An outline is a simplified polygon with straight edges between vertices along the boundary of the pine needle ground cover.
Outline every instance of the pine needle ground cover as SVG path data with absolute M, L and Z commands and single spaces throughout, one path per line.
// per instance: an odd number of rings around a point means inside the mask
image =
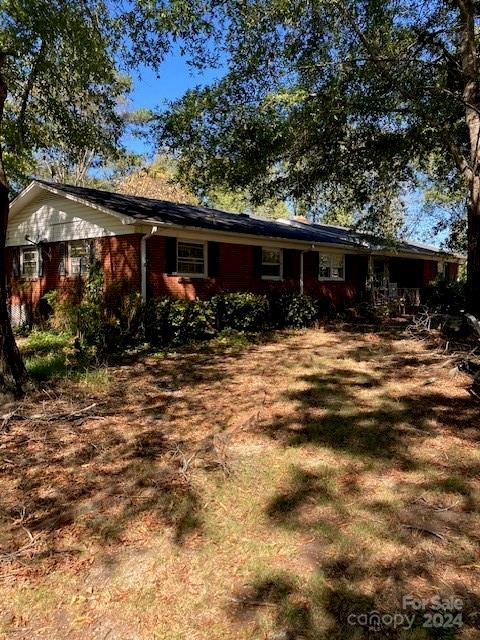
M 97 376 L 59 378 L 32 391 L 22 403 L 6 407 L 0 440 L 2 487 L 0 503 L 0 637 L 56 639 L 169 639 L 363 638 L 370 632 L 348 616 L 376 611 L 389 615 L 402 610 L 402 598 L 411 595 L 429 602 L 436 596 L 461 598 L 463 625 L 447 630 L 414 626 L 408 631 L 387 626 L 380 631 L 383 638 L 478 638 L 480 611 L 479 407 L 466 392 L 467 378 L 451 370 L 446 359 L 393 327 L 380 332 L 344 326 L 279 333 L 256 344 L 215 341 L 199 348 L 143 356 L 105 369 Z

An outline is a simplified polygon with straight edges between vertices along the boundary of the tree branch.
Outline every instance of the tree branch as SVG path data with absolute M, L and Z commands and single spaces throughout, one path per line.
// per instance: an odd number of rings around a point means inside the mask
M 38 66 L 45 49 L 45 42 L 42 40 L 40 48 L 33 61 L 32 66 L 25 85 L 21 100 L 21 104 L 18 119 L 18 136 L 20 145 L 23 147 L 25 135 L 25 118 L 28 101 L 38 74 Z
M 465 178 L 469 182 L 473 180 L 474 175 L 474 171 L 470 165 L 470 164 L 458 147 L 453 141 L 447 131 L 443 129 L 442 133 L 442 137 L 445 143 L 448 147 L 460 171 Z

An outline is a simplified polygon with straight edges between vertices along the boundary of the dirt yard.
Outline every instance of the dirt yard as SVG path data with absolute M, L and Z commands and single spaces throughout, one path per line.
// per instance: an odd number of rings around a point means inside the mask
M 377 334 L 347 327 L 283 333 L 261 344 L 234 349 L 216 343 L 197 350 L 153 356 L 106 369 L 99 377 L 81 381 L 68 380 L 33 391 L 21 405 L 9 405 L 0 412 L 17 411 L 0 427 L 1 492 L 0 497 L 0 638 L 131 640 L 349 639 L 372 637 L 360 616 L 376 610 L 382 617 L 380 638 L 480 638 L 480 447 L 480 407 L 466 392 L 468 378 L 453 370 L 443 355 L 430 351 L 393 328 Z M 404 596 L 425 599 L 427 615 L 435 598 L 457 597 L 461 620 L 449 628 L 425 628 L 425 611 L 418 610 L 410 631 L 390 624 L 388 614 L 401 613 Z

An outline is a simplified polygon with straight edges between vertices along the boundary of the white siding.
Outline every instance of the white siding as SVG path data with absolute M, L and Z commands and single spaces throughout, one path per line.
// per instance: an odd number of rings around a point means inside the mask
M 49 193 L 40 195 L 13 216 L 9 221 L 7 229 L 7 246 L 14 246 L 25 245 L 25 236 L 36 242 L 43 241 L 48 242 L 129 234 L 135 232 L 135 226 L 123 223 L 116 217 L 74 201 Z

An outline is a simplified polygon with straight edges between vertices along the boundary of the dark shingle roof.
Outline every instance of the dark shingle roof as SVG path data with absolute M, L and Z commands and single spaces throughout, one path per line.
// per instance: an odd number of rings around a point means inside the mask
M 329 225 L 304 223 L 292 220 L 274 221 L 244 214 L 232 213 L 196 206 L 115 193 L 98 189 L 54 183 L 36 179 L 36 182 L 81 199 L 87 202 L 130 217 L 136 220 L 166 223 L 187 227 L 208 230 L 290 240 L 295 240 L 310 243 L 328 244 L 360 248 L 367 250 L 380 250 L 388 245 L 391 250 L 391 245 L 368 236 L 345 228 Z M 437 255 L 444 252 L 435 247 L 407 242 L 400 242 L 395 245 L 394 249 L 399 252 L 417 253 L 421 255 Z

